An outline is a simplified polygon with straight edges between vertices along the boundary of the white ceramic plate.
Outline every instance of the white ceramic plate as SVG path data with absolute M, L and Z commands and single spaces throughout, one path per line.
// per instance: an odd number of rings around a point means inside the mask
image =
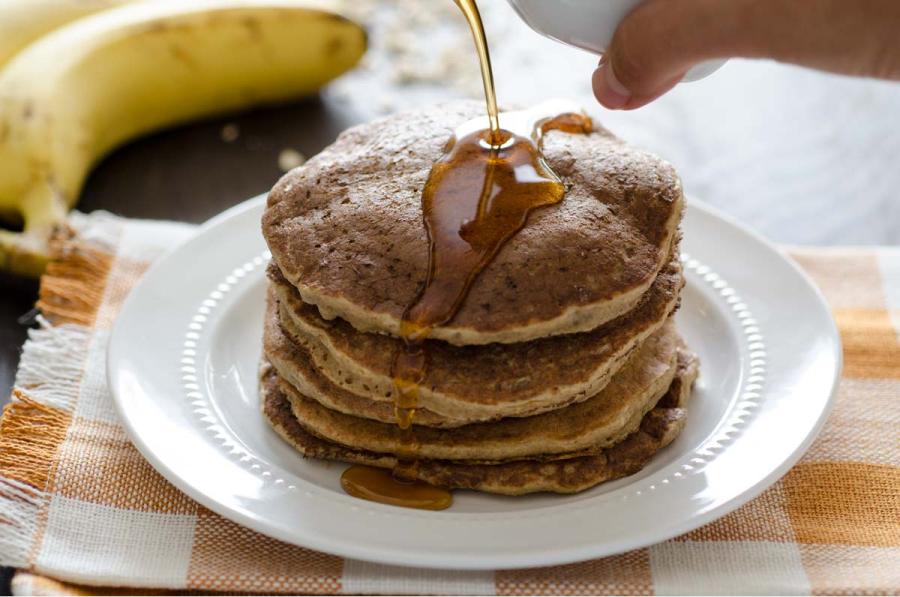
M 683 227 L 687 283 L 677 318 L 681 331 L 702 362 L 701 374 L 691 399 L 686 430 L 639 474 L 572 496 L 538 495 L 512 498 L 457 491 L 453 508 L 440 512 L 416 511 L 361 501 L 343 494 L 338 482 L 344 465 L 304 459 L 268 428 L 260 413 L 257 392 L 267 253 L 259 228 L 264 202 L 259 197 L 227 211 L 203 226 L 195 237 L 155 265 L 129 297 L 113 331 L 108 353 L 109 379 L 121 418 L 136 446 L 162 475 L 197 501 L 221 515 L 278 539 L 339 555 L 385 563 L 442 568 L 483 569 L 559 564 L 612 554 L 662 541 L 711 521 L 751 499 L 785 473 L 810 444 L 829 412 L 841 366 L 840 342 L 832 317 L 819 292 L 796 266 L 766 242 L 699 203 L 689 205 Z

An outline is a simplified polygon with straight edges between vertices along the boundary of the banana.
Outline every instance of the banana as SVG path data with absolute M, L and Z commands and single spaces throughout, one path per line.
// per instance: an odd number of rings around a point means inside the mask
M 0 67 L 31 42 L 54 29 L 80 17 L 135 0 L 0 0 Z
M 330 80 L 354 66 L 367 48 L 364 29 L 329 8 L 334 5 L 312 0 L 200 0 L 177 2 L 167 0 L 125 5 L 85 17 L 53 31 L 24 49 L 0 71 L 0 217 L 24 220 L 24 233 L 0 232 L 0 268 L 34 276 L 43 270 L 48 237 L 76 201 L 91 166 L 110 150 L 132 138 L 166 126 L 260 104 L 284 101 L 313 93 Z

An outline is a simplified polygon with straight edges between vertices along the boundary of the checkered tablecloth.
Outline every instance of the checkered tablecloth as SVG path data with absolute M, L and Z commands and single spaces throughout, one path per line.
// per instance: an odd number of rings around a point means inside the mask
M 845 366 L 837 406 L 820 437 L 799 464 L 757 499 L 714 523 L 670 541 L 617 556 L 572 565 L 515 571 L 453 572 L 406 569 L 346 560 L 281 543 L 227 521 L 184 496 L 156 473 L 129 442 L 116 417 L 105 381 L 105 350 L 110 328 L 125 297 L 153 260 L 192 233 L 189 226 L 118 219 L 107 214 L 73 215 L 71 232 L 55 240 L 54 259 L 42 281 L 39 305 L 43 316 L 24 348 L 12 400 L 0 423 L 0 563 L 19 568 L 12 585 L 16 594 L 74 594 L 98 592 L 98 586 L 117 587 L 113 593 L 153 589 L 269 593 L 450 593 L 454 594 L 601 593 L 638 594 L 661 593 L 897 593 L 900 589 L 900 249 L 804 249 L 791 252 L 822 288 L 834 310 L 844 344 Z

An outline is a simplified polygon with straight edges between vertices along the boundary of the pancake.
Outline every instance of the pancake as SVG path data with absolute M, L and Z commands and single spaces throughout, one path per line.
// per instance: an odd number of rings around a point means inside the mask
M 421 460 L 416 468 L 419 479 L 435 485 L 452 489 L 470 489 L 500 494 L 517 495 L 543 491 L 561 493 L 575 493 L 604 482 L 636 473 L 661 449 L 671 443 L 683 429 L 686 419 L 686 409 L 654 407 L 641 421 L 639 429 L 614 446 L 589 455 L 548 461 L 536 460 L 521 460 L 498 464 L 483 464 L 434 460 Z M 391 468 L 396 464 L 396 458 L 391 455 L 344 447 L 321 439 L 305 431 L 292 412 L 289 399 L 282 390 L 276 372 L 270 367 L 263 366 L 261 393 L 263 414 L 278 434 L 304 456 Z M 683 394 L 689 393 L 693 379 L 683 377 L 679 387 Z M 683 403 L 686 397 L 675 397 L 673 401 Z
M 651 155 L 631 148 L 600 127 L 586 136 L 550 130 L 544 138 L 543 155 L 567 187 L 564 201 L 532 212 L 525 227 L 514 236 L 478 276 L 453 320 L 434 329 L 431 337 L 457 345 L 523 342 L 548 336 L 593 330 L 633 309 L 668 261 L 684 202 L 680 182 L 670 165 Z M 427 277 L 428 241 L 419 197 L 431 169 L 458 124 L 483 115 L 483 105 L 477 102 L 457 102 L 404 113 L 346 130 L 334 143 L 300 167 L 286 174 L 270 192 L 261 228 L 279 269 L 305 302 L 316 305 L 325 319 L 341 318 L 359 330 L 398 335 L 401 318 Z
M 394 423 L 396 419 L 393 402 L 389 400 L 375 400 L 348 391 L 334 384 L 315 366 L 307 349 L 293 340 L 285 333 L 280 325 L 276 299 L 270 294 L 264 324 L 263 347 L 264 356 L 275 369 L 283 380 L 305 396 L 316 401 L 326 408 L 349 415 L 363 417 L 386 423 Z M 416 422 L 420 425 L 439 428 L 457 427 L 479 421 L 479 419 L 451 418 L 434 412 L 425 407 L 419 407 L 416 412 Z
M 684 408 L 691 393 L 692 386 L 699 374 L 700 361 L 696 354 L 691 352 L 682 340 L 677 352 L 677 372 L 668 392 L 659 402 L 657 406 L 668 408 Z
M 519 459 L 542 454 L 553 454 L 610 447 L 637 429 L 641 419 L 666 393 L 675 375 L 679 340 L 673 325 L 669 324 L 645 343 L 600 393 L 580 403 L 531 417 L 503 419 L 495 422 L 475 424 L 451 429 L 438 429 L 416 426 L 417 453 L 420 458 L 431 459 L 495 461 Z M 396 453 L 401 449 L 401 431 L 396 424 L 384 423 L 332 411 L 292 388 L 285 388 L 295 415 L 307 431 L 326 440 L 346 446 L 375 452 Z
M 419 405 L 443 421 L 426 416 L 422 420 L 425 425 L 448 426 L 512 416 L 530 416 L 583 400 L 599 392 L 622 365 L 630 352 L 663 325 L 677 306 L 683 281 L 680 263 L 673 259 L 658 277 L 640 305 L 631 313 L 592 332 L 547 338 L 526 343 L 457 347 L 438 341 L 428 341 L 429 364 L 420 387 Z M 290 346 L 278 329 L 266 329 L 267 354 L 283 376 L 299 387 L 311 366 L 317 374 L 342 390 L 384 404 L 363 416 L 387 422 L 393 421 L 391 364 L 402 341 L 386 335 L 361 333 L 342 320 L 326 321 L 319 316 L 315 308 L 303 302 L 295 290 L 271 267 L 272 287 L 279 296 L 281 328 L 302 349 L 303 355 L 297 356 L 297 348 Z M 319 400 L 328 407 L 350 414 L 358 414 L 358 404 L 351 400 L 343 407 L 333 402 Z M 310 389 L 310 396 L 318 401 L 320 394 Z

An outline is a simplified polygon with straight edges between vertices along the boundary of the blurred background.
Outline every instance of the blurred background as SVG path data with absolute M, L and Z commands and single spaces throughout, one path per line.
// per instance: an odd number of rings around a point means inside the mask
M 706 80 L 681 85 L 655 103 L 634 112 L 604 111 L 592 97 L 589 78 L 598 58 L 539 36 L 524 24 L 504 0 L 483 0 L 480 4 L 491 49 L 500 105 L 528 104 L 552 97 L 572 98 L 583 104 L 599 123 L 627 141 L 661 156 L 676 166 L 689 197 L 711 203 L 776 242 L 792 244 L 897 244 L 900 236 L 900 84 L 844 77 L 768 62 L 733 60 Z M 462 97 L 483 98 L 478 66 L 468 28 L 451 0 L 345 0 L 341 6 L 369 29 L 369 50 L 358 67 L 326 87 L 318 99 L 167 131 L 129 144 L 104 160 L 89 179 L 79 207 L 84 211 L 101 208 L 128 215 L 196 220 L 211 216 L 226 206 L 268 189 L 284 169 L 318 151 L 345 127 L 417 105 Z

